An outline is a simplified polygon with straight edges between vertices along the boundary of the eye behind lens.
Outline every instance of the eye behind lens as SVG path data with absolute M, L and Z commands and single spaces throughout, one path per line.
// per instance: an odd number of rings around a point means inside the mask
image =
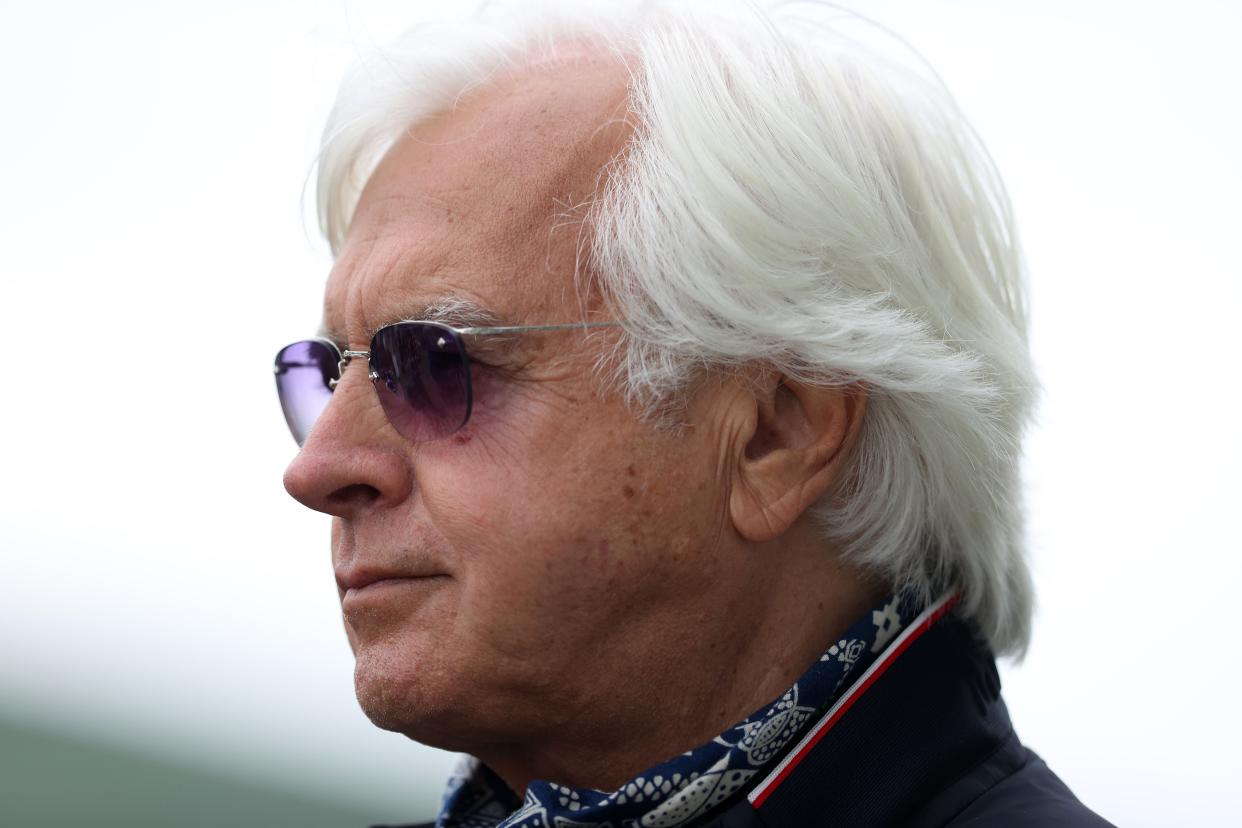
M 424 442 L 441 438 L 458 430 L 469 417 L 472 395 L 468 355 L 461 337 L 448 326 L 430 322 L 400 322 L 386 327 L 377 332 L 371 343 L 372 368 L 383 382 L 376 384 L 376 389 L 388 418 L 398 433 L 413 442 Z

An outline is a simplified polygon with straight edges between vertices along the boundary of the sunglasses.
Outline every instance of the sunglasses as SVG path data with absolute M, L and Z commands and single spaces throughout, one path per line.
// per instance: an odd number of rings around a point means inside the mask
M 452 435 L 469 420 L 473 399 L 469 356 L 465 345 L 464 336 L 488 335 L 618 326 L 619 322 L 604 322 L 495 327 L 455 327 L 434 321 L 402 321 L 380 328 L 372 337 L 368 351 L 340 350 L 334 342 L 323 338 L 306 339 L 283 347 L 276 355 L 274 369 L 277 390 L 284 416 L 296 442 L 301 446 L 327 405 L 346 368 L 353 359 L 367 359 L 370 377 L 388 420 L 401 436 L 418 444 Z

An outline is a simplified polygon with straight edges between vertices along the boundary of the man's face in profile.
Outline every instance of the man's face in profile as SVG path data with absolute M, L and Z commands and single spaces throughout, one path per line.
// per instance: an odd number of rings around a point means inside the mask
M 594 363 L 618 331 L 605 328 L 588 334 L 574 330 L 469 338 L 475 398 L 472 416 L 464 429 L 443 440 L 413 445 L 392 431 L 361 366 L 346 370 L 331 402 L 285 476 L 288 490 L 309 506 L 333 514 L 332 553 L 347 632 L 356 656 L 356 689 L 362 706 L 375 723 L 430 743 L 458 749 L 553 738 L 554 726 L 589 711 L 606 717 L 611 686 L 636 680 L 621 667 L 638 661 L 672 670 L 684 657 L 669 630 L 702 636 L 693 626 L 712 594 L 703 585 L 732 578 L 722 537 L 726 495 L 716 481 L 721 447 L 730 441 L 730 423 L 685 412 L 698 426 L 676 435 L 644 423 L 593 375 Z M 504 326 L 605 320 L 600 304 L 574 288 L 583 204 L 593 194 L 602 168 L 625 142 L 625 71 L 617 62 L 579 58 L 566 65 L 537 67 L 462 100 L 453 111 L 420 122 L 392 149 L 369 181 L 326 289 L 325 326 L 342 347 L 364 350 L 374 329 L 449 297 L 463 298 L 494 313 Z M 647 690 L 653 703 L 676 681 Z M 722 628 L 708 636 L 729 643 L 732 631 Z

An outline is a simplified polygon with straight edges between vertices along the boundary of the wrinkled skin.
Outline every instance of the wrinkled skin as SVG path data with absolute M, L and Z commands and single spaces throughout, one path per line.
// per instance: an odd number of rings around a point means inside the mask
M 466 428 L 443 440 L 411 445 L 389 426 L 360 362 L 353 364 L 285 477 L 286 489 L 304 504 L 332 515 L 332 550 L 361 707 L 376 724 L 433 745 L 475 753 L 520 792 L 533 777 L 603 788 L 706 740 L 781 692 L 871 601 L 877 590 L 845 567 L 809 527 L 803 512 L 836 475 L 862 415 L 860 396 L 710 375 L 696 386 L 682 416 L 688 427 L 676 432 L 646 424 L 594 375 L 593 364 L 618 330 L 525 333 L 497 347 L 481 336 L 470 340 L 477 400 Z M 608 319 L 598 296 L 575 289 L 575 256 L 583 231 L 579 206 L 594 193 L 601 170 L 631 135 L 624 121 L 627 73 L 614 59 L 583 56 L 535 66 L 462 99 L 453 111 L 418 123 L 387 155 L 369 181 L 325 291 L 324 323 L 340 344 L 365 350 L 372 330 L 445 296 L 464 296 L 516 325 Z M 351 579 L 379 571 L 390 578 L 365 590 L 347 589 Z

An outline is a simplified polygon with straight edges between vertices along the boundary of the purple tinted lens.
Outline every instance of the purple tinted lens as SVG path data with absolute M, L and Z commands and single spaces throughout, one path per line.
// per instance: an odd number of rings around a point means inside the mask
M 330 380 L 338 378 L 338 365 L 340 357 L 335 348 L 320 340 L 305 340 L 288 345 L 277 354 L 274 368 L 278 394 L 287 423 L 299 447 L 304 443 L 312 427 L 332 397 Z
M 375 384 L 382 406 L 397 432 L 413 442 L 433 440 L 455 432 L 467 421 L 471 408 L 471 389 L 469 364 L 463 341 L 452 329 L 435 323 L 419 322 L 401 322 L 383 328 L 372 338 L 370 363 L 376 375 Z

